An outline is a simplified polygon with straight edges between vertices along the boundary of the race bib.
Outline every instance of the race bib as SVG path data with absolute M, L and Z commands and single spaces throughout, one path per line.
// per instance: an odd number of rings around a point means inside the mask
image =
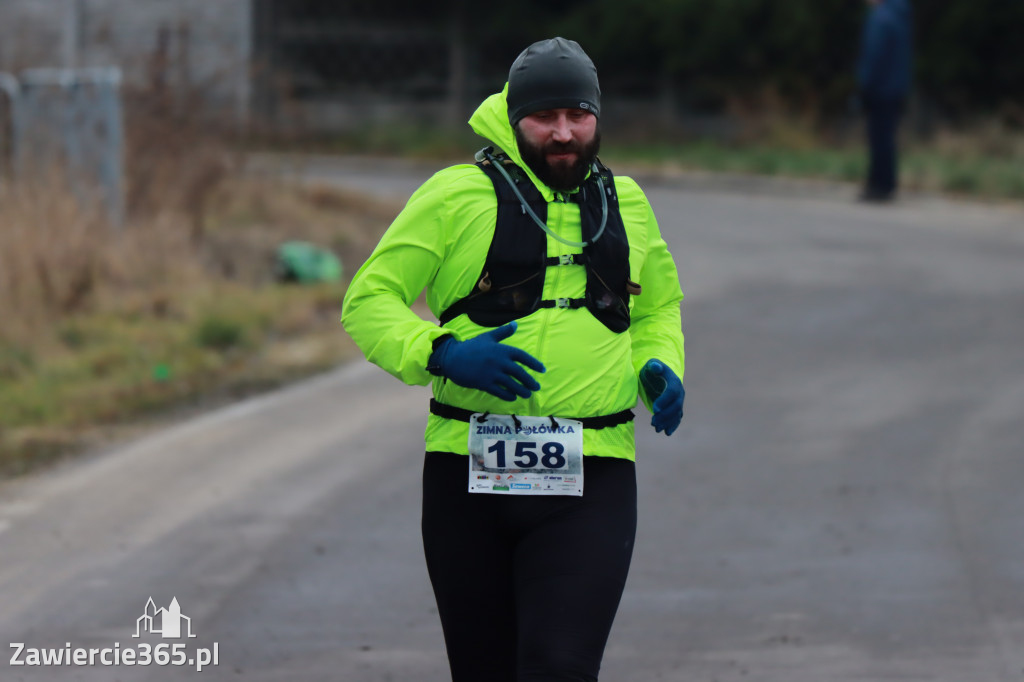
M 525 417 L 476 413 L 471 416 L 469 426 L 469 492 L 514 495 L 562 495 L 581 496 L 583 492 L 583 429 L 580 421 L 542 417 Z

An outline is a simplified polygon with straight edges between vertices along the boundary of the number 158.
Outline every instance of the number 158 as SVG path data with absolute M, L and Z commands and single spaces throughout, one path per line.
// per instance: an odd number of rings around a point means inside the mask
M 566 460 L 563 455 L 564 447 L 560 442 L 545 442 L 540 445 L 540 454 L 536 451 L 539 443 L 530 441 L 512 441 L 496 440 L 487 450 L 485 461 L 486 466 L 503 469 L 512 466 L 517 468 L 528 469 L 536 467 L 540 463 L 545 469 L 556 469 L 563 468 L 566 464 Z M 515 442 L 515 449 L 512 455 L 512 465 L 507 464 L 506 443 Z

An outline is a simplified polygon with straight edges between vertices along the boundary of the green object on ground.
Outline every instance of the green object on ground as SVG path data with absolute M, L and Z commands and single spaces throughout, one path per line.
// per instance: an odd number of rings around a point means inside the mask
M 172 371 L 169 365 L 160 363 L 154 366 L 152 372 L 153 379 L 158 382 L 165 382 L 170 380 L 172 376 Z
M 335 282 L 340 281 L 342 274 L 342 266 L 340 260 L 333 252 L 310 243 L 301 241 L 289 241 L 279 247 L 277 253 L 277 275 L 283 281 L 289 281 L 303 283 L 328 282 Z

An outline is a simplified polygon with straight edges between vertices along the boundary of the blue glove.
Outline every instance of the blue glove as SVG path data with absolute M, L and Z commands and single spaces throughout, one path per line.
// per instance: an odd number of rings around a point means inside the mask
M 460 386 L 484 391 L 505 401 L 513 401 L 518 397 L 527 398 L 541 386 L 522 366 L 542 373 L 547 371 L 539 361 L 521 349 L 499 342 L 513 335 L 518 324 L 514 321 L 501 327 L 461 342 L 449 336 L 433 351 L 428 363 L 428 371 L 446 377 Z
M 685 391 L 679 378 L 668 366 L 656 359 L 650 359 L 642 368 L 639 375 L 641 383 L 648 397 L 652 402 L 652 409 L 653 413 L 651 423 L 658 433 L 664 430 L 667 436 L 671 435 L 679 425 L 683 416 L 683 404 L 685 397 Z

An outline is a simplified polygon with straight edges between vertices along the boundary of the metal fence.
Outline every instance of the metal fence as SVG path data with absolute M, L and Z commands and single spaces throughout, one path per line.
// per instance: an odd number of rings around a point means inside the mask
M 399 122 L 461 127 L 479 101 L 502 86 L 512 61 L 530 39 L 525 35 L 478 26 L 481 13 L 460 2 L 436 4 L 399 0 L 50 0 L 0 0 L 0 70 L 16 73 L 31 67 L 116 67 L 121 69 L 127 94 L 151 88 L 189 91 L 190 101 L 201 101 L 207 112 L 224 123 L 316 132 L 352 131 L 368 125 Z M 610 91 L 663 100 L 657 75 L 643 71 L 623 75 L 606 71 Z
M 376 126 L 411 125 L 462 128 L 481 99 L 502 87 L 512 60 L 531 38 L 512 28 L 479 25 L 481 15 L 500 15 L 500 11 L 476 12 L 466 2 L 426 3 L 415 0 L 51 0 L 0 0 L 0 70 L 16 74 L 40 67 L 71 69 L 115 68 L 121 71 L 126 114 L 131 124 L 134 107 L 141 102 L 153 110 L 154 102 L 170 102 L 190 116 L 203 116 L 221 126 L 277 132 L 320 133 L 357 133 Z M 678 125 L 694 113 L 682 110 L 672 83 L 661 73 L 645 69 L 630 70 L 626 62 L 602 69 L 602 86 L 610 94 L 601 119 L 606 130 L 633 127 L 642 119 L 646 128 Z M 23 107 L 46 107 L 47 126 L 84 117 L 83 107 L 107 112 L 101 120 L 113 120 L 100 92 L 95 84 L 78 86 L 60 95 L 71 109 L 61 114 L 52 111 L 56 94 L 27 94 Z M 73 140 L 63 145 L 71 163 L 89 144 Z M 104 177 L 109 177 L 111 164 L 102 164 Z

